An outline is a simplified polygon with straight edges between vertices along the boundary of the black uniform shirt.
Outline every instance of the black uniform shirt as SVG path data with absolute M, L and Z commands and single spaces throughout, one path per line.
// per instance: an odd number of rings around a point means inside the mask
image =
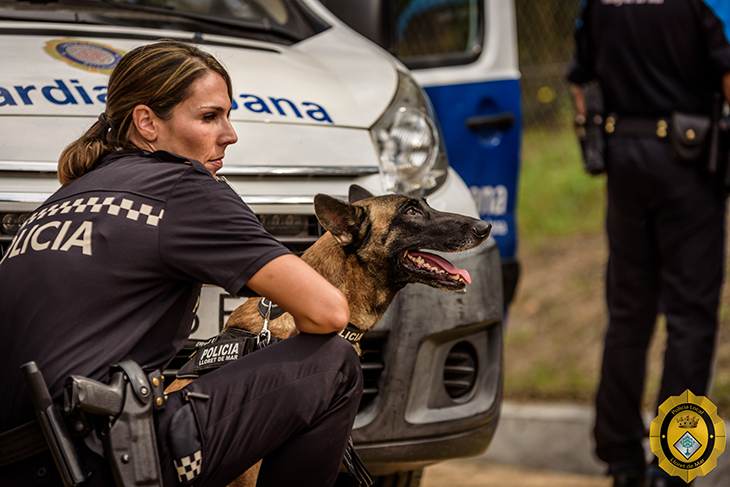
M 59 399 L 64 379 L 72 373 L 106 381 L 109 366 L 125 359 L 135 360 L 145 369 L 163 369 L 183 345 L 189 333 L 202 282 L 217 285 L 236 295 L 252 295 L 245 284 L 264 264 L 289 251 L 265 231 L 253 213 L 227 183 L 215 179 L 202 164 L 164 152 L 147 153 L 137 150 L 125 150 L 106 156 L 97 168 L 53 194 L 24 224 L 0 265 L 0 399 L 0 432 L 34 417 L 18 366 L 34 359 L 43 373 L 53 396 Z
M 720 75 L 730 71 L 730 27 L 725 24 L 730 16 L 727 0 L 586 0 L 582 14 L 576 22 L 576 56 L 568 77 L 571 82 L 579 85 L 598 77 L 603 87 L 606 112 L 629 116 L 656 117 L 669 115 L 673 110 L 687 113 L 710 114 L 711 92 L 720 90 Z

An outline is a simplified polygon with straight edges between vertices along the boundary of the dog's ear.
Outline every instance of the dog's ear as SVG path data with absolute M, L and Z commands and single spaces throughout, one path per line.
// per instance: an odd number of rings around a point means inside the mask
M 314 199 L 314 205 L 315 213 L 320 223 L 325 230 L 330 231 L 341 246 L 346 246 L 358 240 L 365 218 L 365 210 L 360 207 L 354 206 L 340 200 L 324 194 L 317 194 Z
M 349 188 L 348 200 L 351 204 L 364 199 L 369 198 L 375 196 L 364 188 L 356 184 L 352 184 Z

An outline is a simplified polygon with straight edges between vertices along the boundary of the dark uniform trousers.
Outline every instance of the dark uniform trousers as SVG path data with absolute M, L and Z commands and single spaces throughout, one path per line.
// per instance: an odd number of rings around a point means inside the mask
M 696 167 L 673 160 L 669 143 L 657 138 L 618 136 L 609 139 L 607 149 L 607 170 L 608 192 L 607 229 L 609 248 L 606 292 L 610 319 L 606 336 L 600 383 L 597 393 L 595 435 L 598 456 L 610 464 L 632 464 L 644 470 L 644 452 L 640 441 L 648 435 L 641 417 L 647 350 L 654 330 L 658 311 L 665 314 L 668 335 L 665 352 L 663 374 L 657 404 L 688 389 L 696 395 L 706 395 L 714 352 L 719 300 L 723 275 L 725 228 L 725 198 L 716 190 L 714 181 Z
M 361 397 L 363 384 L 361 368 L 357 354 L 351 344 L 337 335 L 314 335 L 300 334 L 246 356 L 200 378 L 180 391 L 169 394 L 166 408 L 155 416 L 162 473 L 165 487 L 179 485 L 166 440 L 172 417 L 184 404 L 186 391 L 211 396 L 207 400 L 191 399 L 202 442 L 203 465 L 201 474 L 194 482 L 194 486 L 225 486 L 263 457 L 257 487 L 279 487 L 291 485 L 317 487 L 333 485 L 339 470 Z M 41 455 L 0 473 L 0 486 L 60 485 L 48 455 Z M 109 487 L 115 485 L 104 459 L 84 449 L 82 453 L 83 461 L 93 473 L 84 486 Z

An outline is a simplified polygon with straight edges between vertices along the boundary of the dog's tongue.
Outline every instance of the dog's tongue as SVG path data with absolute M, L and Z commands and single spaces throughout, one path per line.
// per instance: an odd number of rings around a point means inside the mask
M 423 252 L 417 252 L 413 251 L 409 253 L 415 256 L 419 256 L 429 263 L 440 267 L 450 274 L 458 274 L 470 285 L 472 281 L 468 271 L 464 269 L 460 269 L 441 257 L 434 254 Z

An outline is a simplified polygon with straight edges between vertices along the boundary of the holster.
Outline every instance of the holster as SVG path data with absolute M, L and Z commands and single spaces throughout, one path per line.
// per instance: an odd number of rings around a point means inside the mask
M 92 379 L 78 376 L 70 376 L 66 382 L 64 392 L 64 410 L 67 414 L 88 413 L 106 418 L 100 433 L 105 457 L 110 465 L 117 487 L 162 487 L 162 480 L 153 415 L 154 410 L 164 407 L 164 394 L 162 380 L 159 370 L 154 372 L 149 380 L 137 363 L 131 361 L 125 361 L 112 367 L 110 384 L 106 385 Z
M 603 114 L 604 110 L 603 95 L 602 89 L 597 80 L 582 85 L 586 113 L 585 117 L 578 115 L 575 120 L 576 130 L 580 144 L 585 170 L 588 174 L 597 175 L 605 172 L 605 152 L 604 119 Z
M 113 377 L 122 376 L 125 382 L 124 401 L 121 412 L 115 421 L 109 423 L 108 431 L 102 431 L 102 442 L 107 460 L 110 465 L 118 487 L 163 486 L 153 416 L 152 390 L 146 376 L 138 365 L 130 360 L 117 365 L 121 370 L 115 373 Z

